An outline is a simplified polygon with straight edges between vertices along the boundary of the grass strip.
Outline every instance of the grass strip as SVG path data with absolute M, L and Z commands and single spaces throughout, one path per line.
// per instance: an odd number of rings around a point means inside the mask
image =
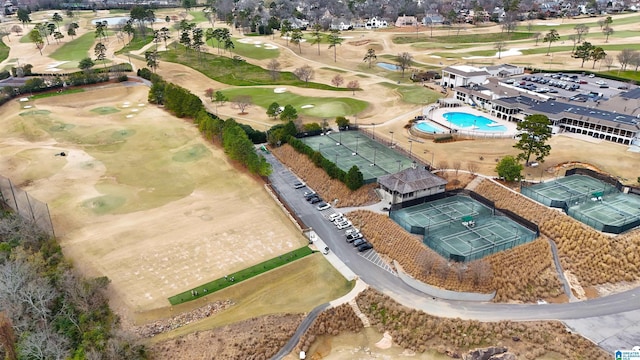
M 31 100 L 35 100 L 39 99 L 52 97 L 54 96 L 71 94 L 80 93 L 84 92 L 84 89 L 80 88 L 75 88 L 71 89 L 68 89 L 60 91 L 55 91 L 44 93 L 42 93 L 36 94 L 30 97 Z
M 260 67 L 241 60 L 236 60 L 228 57 L 215 55 L 208 53 L 201 53 L 198 55 L 195 51 L 191 50 L 186 51 L 182 45 L 177 45 L 174 43 L 171 50 L 160 54 L 162 60 L 170 62 L 177 63 L 190 67 L 200 72 L 206 76 L 214 80 L 225 84 L 237 86 L 276 85 L 287 85 L 324 90 L 345 91 L 351 91 L 347 88 L 340 88 L 318 83 L 301 81 L 292 72 L 278 72 L 279 77 L 274 80 L 269 71 Z
M 176 305 L 197 299 L 251 278 L 312 254 L 313 252 L 307 245 L 296 250 L 289 252 L 255 265 L 212 281 L 168 298 L 171 305 Z

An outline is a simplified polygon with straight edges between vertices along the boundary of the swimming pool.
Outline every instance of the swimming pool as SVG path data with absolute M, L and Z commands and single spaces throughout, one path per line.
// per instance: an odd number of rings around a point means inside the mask
M 443 129 L 435 125 L 425 121 L 420 121 L 414 125 L 417 130 L 427 133 L 443 133 L 447 132 Z
M 461 129 L 468 130 L 491 132 L 503 132 L 507 131 L 506 126 L 498 124 L 498 123 L 485 117 L 462 112 L 449 112 L 442 115 L 447 121 Z
M 399 70 L 399 67 L 397 65 L 388 63 L 380 62 L 381 63 L 376 63 L 376 65 L 387 70 L 393 71 L 398 70 Z

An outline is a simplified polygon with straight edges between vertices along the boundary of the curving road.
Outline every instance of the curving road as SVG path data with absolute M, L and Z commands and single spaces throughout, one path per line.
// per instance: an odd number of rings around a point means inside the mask
M 613 295 L 584 301 L 559 304 L 511 304 L 442 300 L 434 298 L 407 285 L 396 276 L 367 260 L 356 251 L 351 244 L 345 243 L 344 232 L 337 230 L 333 224 L 325 219 L 315 206 L 306 202 L 302 195 L 307 188 L 295 189 L 291 186 L 297 179 L 296 175 L 282 164 L 272 154 L 266 154 L 266 158 L 273 168 L 273 172 L 270 177 L 273 187 L 297 214 L 307 227 L 311 227 L 336 256 L 361 279 L 370 286 L 389 296 L 402 305 L 424 311 L 435 316 L 488 321 L 513 320 L 521 321 L 530 320 L 569 320 L 572 328 L 581 330 L 581 334 L 589 338 L 588 329 L 600 327 L 611 328 L 609 333 L 592 337 L 602 338 L 622 348 L 630 348 L 634 345 L 640 345 L 640 332 L 631 334 L 615 325 L 620 322 L 620 317 L 627 319 L 636 319 L 632 323 L 640 323 L 640 287 Z M 611 341 L 612 336 L 625 337 L 623 341 Z M 310 314 L 309 323 L 314 319 L 317 313 Z M 295 345 L 296 341 L 295 336 L 289 341 Z M 283 356 L 284 349 L 278 355 Z M 611 326 L 604 326 L 606 321 Z M 598 345 L 601 341 L 594 340 Z

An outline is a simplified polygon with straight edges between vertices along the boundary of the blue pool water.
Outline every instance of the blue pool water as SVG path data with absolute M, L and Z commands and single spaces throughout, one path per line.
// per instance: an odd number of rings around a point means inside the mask
M 381 63 L 376 63 L 376 65 L 387 70 L 394 71 L 399 69 L 397 65 L 388 63 L 380 62 Z
M 417 129 L 423 132 L 430 133 L 444 133 L 447 132 L 443 129 L 428 122 L 423 121 L 419 121 L 415 126 Z
M 447 121 L 456 126 L 463 129 L 468 130 L 492 132 L 503 132 L 507 130 L 506 126 L 500 125 L 496 122 L 485 117 L 461 112 L 449 112 L 442 115 Z

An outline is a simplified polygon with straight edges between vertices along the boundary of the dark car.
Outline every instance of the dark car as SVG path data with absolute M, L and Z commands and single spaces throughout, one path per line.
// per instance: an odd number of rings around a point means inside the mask
M 367 242 L 366 241 L 364 238 L 360 238 L 362 239 L 358 239 L 353 242 L 353 246 L 356 247 L 357 247 Z
M 321 202 L 322 200 L 322 199 L 318 197 L 315 197 L 313 198 L 309 201 L 311 204 L 315 204 Z
M 307 200 L 309 200 L 314 197 L 318 197 L 316 193 L 314 192 L 307 192 L 304 194 L 304 198 Z
M 371 243 L 367 242 L 358 246 L 357 248 L 359 252 L 363 252 L 365 251 L 373 248 L 373 245 Z
M 315 199 L 320 199 L 320 197 L 316 194 L 315 194 L 311 196 L 305 197 L 308 202 L 310 202 Z

